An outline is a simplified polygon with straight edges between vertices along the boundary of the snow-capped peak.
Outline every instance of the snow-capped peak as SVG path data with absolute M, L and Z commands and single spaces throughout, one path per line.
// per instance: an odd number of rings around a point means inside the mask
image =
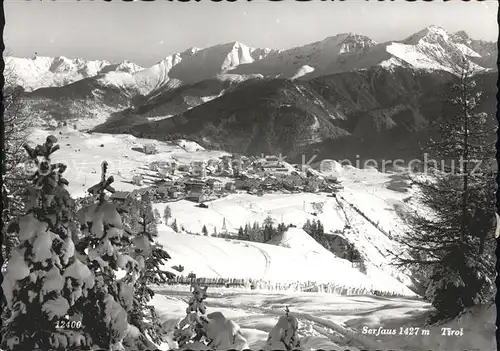
M 447 31 L 441 27 L 433 25 L 431 25 L 410 36 L 403 41 L 404 44 L 411 45 L 417 45 L 422 41 L 429 42 L 433 42 L 437 41 L 448 40 L 449 36 Z
M 71 59 L 63 56 L 53 57 L 36 56 L 32 58 L 5 57 L 6 66 L 12 68 L 15 76 L 13 84 L 22 85 L 25 90 L 29 91 L 48 86 L 59 86 L 71 83 L 81 79 L 97 75 L 104 67 L 110 64 L 107 60 L 87 60 L 79 58 Z
M 105 67 L 98 72 L 101 74 L 107 73 L 113 71 L 119 72 L 134 73 L 135 73 L 144 69 L 144 68 L 134 63 L 127 60 L 125 60 L 120 63 L 116 64 L 111 64 Z
M 386 46 L 386 50 L 392 57 L 397 59 L 395 62 L 399 61 L 405 64 L 418 69 L 444 70 L 454 73 L 460 71 L 463 58 L 482 58 L 469 44 L 461 38 L 468 37 L 466 33 L 462 31 L 451 35 L 447 31 L 440 27 L 436 26 L 429 26 L 405 39 L 400 42 L 393 42 Z M 476 71 L 485 69 L 471 60 L 471 68 Z M 389 59 L 381 63 L 385 65 L 391 60 Z
M 340 53 L 346 53 L 369 49 L 375 45 L 376 45 L 376 42 L 368 37 L 354 33 L 347 33 L 344 39 L 340 45 Z
M 174 78 L 186 83 L 190 83 L 215 77 L 242 64 L 247 64 L 264 58 L 271 50 L 254 49 L 242 43 L 235 41 L 204 48 L 199 48 L 193 47 L 179 54 L 175 54 L 166 58 L 164 61 L 169 62 L 164 67 L 161 74 L 164 78 Z
M 37 57 L 11 60 L 17 75 L 18 84 L 22 85 L 28 91 L 41 87 L 66 85 L 80 79 L 96 76 L 107 84 L 124 86 L 137 85 L 139 91 L 147 93 L 165 86 L 192 83 L 221 76 L 228 76 L 232 79 L 258 76 L 308 79 L 319 76 L 380 65 L 385 67 L 400 66 L 428 69 L 436 69 L 452 71 L 457 67 L 458 59 L 465 56 L 481 67 L 492 68 L 496 65 L 496 44 L 472 39 L 463 30 L 450 34 L 440 26 L 428 26 L 403 40 L 378 44 L 367 36 L 351 32 L 342 33 L 305 45 L 284 50 L 250 47 L 238 41 L 234 41 L 204 48 L 192 47 L 184 51 L 170 55 L 152 66 L 145 69 L 131 62 L 112 63 L 102 60 L 93 61 L 81 59 L 73 59 L 62 56 L 53 58 L 47 57 Z

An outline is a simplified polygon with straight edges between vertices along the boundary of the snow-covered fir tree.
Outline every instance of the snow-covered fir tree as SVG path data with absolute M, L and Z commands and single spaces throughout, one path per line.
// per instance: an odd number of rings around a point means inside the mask
M 157 231 L 156 224 L 151 216 L 147 215 L 151 213 L 152 205 L 150 197 L 143 195 L 140 200 L 131 196 L 123 203 L 119 202 L 118 211 L 123 214 L 122 219 L 125 232 L 128 233 L 127 240 L 123 240 L 123 245 L 120 249 L 120 253 L 129 255 L 133 258 L 140 256 L 144 258 L 145 269 L 141 271 L 141 273 L 135 284 L 133 308 L 129 313 L 129 323 L 135 327 L 140 334 L 141 338 L 147 337 L 157 344 L 163 341 L 163 336 L 158 332 L 161 329 L 160 322 L 153 306 L 148 305 L 154 295 L 154 291 L 149 286 L 151 283 L 157 285 L 166 283 L 169 279 L 174 277 L 174 273 L 162 269 L 162 267 L 170 258 L 169 254 L 153 239 Z M 138 348 L 147 344 L 144 339 L 135 342 L 133 349 Z
M 78 350 L 89 346 L 92 342 L 81 328 L 85 327 L 80 323 L 68 324 L 68 316 L 75 317 L 82 313 L 81 304 L 86 301 L 95 285 L 94 276 L 87 266 L 76 257 L 72 231 L 77 229 L 74 223 L 73 202 L 65 187 L 68 183 L 61 174 L 67 169 L 63 163 L 51 163 L 50 156 L 59 149 L 55 136 L 48 136 L 44 144 L 32 148 L 27 145 L 23 146 L 36 166 L 36 170 L 30 177 L 31 184 L 28 188 L 29 196 L 25 205 L 26 214 L 19 218 L 17 233 L 19 244 L 12 253 L 2 285 L 7 307 L 4 311 L 4 324 L 2 330 L 2 348 L 6 350 L 65 350 L 69 349 Z
M 141 334 L 146 335 L 156 343 L 160 343 L 163 339 L 159 332 L 160 326 L 160 322 L 153 306 L 148 305 L 150 300 L 154 297 L 154 291 L 148 286 L 152 284 L 157 285 L 168 283 L 166 282 L 176 275 L 169 271 L 163 270 L 162 267 L 171 257 L 163 248 L 160 244 L 156 243 L 153 238 L 157 235 L 156 223 L 153 217 L 147 215 L 151 213 L 152 206 L 151 202 L 147 196 L 143 196 L 139 213 L 143 215 L 139 220 L 140 231 L 133 235 L 133 244 L 134 251 L 128 253 L 134 258 L 143 256 L 145 269 L 141 273 L 135 284 L 133 308 L 129 315 L 129 322 L 140 330 Z
M 155 209 L 154 212 L 155 222 L 158 224 L 160 224 L 162 220 L 162 216 L 161 215 L 157 209 Z
M 139 203 L 138 209 L 139 209 L 137 221 L 138 221 L 139 227 L 135 229 L 143 233 L 148 233 L 152 237 L 158 235 L 157 229 L 157 225 L 155 213 L 152 202 L 151 196 L 147 191 L 141 195 L 141 199 Z
M 179 322 L 174 331 L 174 340 L 181 349 L 206 349 L 209 342 L 203 329 L 203 324 L 201 318 L 206 314 L 206 306 L 204 301 L 207 297 L 207 287 L 201 288 L 196 282 L 192 282 L 192 296 L 189 301 L 186 310 L 186 316 Z
M 424 150 L 437 162 L 429 162 L 427 175 L 432 177 L 431 181 L 419 182 L 421 191 L 420 198 L 422 204 L 432 211 L 431 215 L 414 214 L 408 218 L 412 231 L 402 238 L 401 243 L 407 248 L 412 258 L 398 257 L 398 263 L 411 268 L 418 273 L 426 291 L 426 296 L 438 311 L 431 320 L 437 320 L 455 317 L 465 308 L 482 303 L 491 298 L 494 276 L 494 233 L 495 181 L 491 166 L 491 161 L 494 155 L 493 142 L 493 118 L 477 111 L 482 93 L 476 88 L 472 68 L 464 62 L 464 67 L 454 83 L 447 116 L 443 116 L 437 126 L 437 134 Z
M 186 311 L 186 317 L 179 322 L 174 331 L 174 341 L 176 341 L 181 349 L 190 350 L 245 350 L 249 348 L 247 341 L 241 332 L 240 328 L 235 322 L 228 319 L 220 312 L 214 312 L 206 315 L 206 306 L 204 301 L 207 296 L 207 287 L 201 289 L 197 283 L 192 283 L 193 295 L 188 303 Z
M 277 324 L 275 325 L 269 333 L 267 341 L 266 340 L 265 350 L 294 350 L 300 348 L 300 340 L 298 334 L 298 319 L 289 312 L 288 306 L 286 306 L 285 315 L 279 317 Z
M 241 225 L 239 229 L 238 228 L 238 232 L 237 236 L 238 240 L 245 240 L 245 235 L 243 229 L 243 228 Z
M 164 217 L 164 221 L 165 225 L 169 225 L 168 224 L 169 219 L 172 217 L 172 214 L 170 206 L 167 205 L 164 210 L 163 217 Z
M 173 230 L 178 233 L 179 231 L 179 230 L 176 219 L 175 218 L 171 226 L 172 230 Z
M 89 292 L 87 297 L 81 306 L 82 314 L 82 324 L 92 340 L 92 346 L 108 350 L 118 350 L 123 349 L 123 342 L 130 332 L 131 328 L 128 319 L 128 315 L 133 310 L 134 302 L 135 284 L 145 266 L 144 257 L 138 254 L 134 259 L 131 255 L 123 253 L 124 242 L 130 242 L 129 235 L 124 230 L 122 220 L 116 205 L 109 202 L 106 198 L 105 191 L 114 192 L 112 187 L 113 177 L 106 178 L 107 163 L 103 161 L 101 182 L 90 188 L 88 192 L 98 197 L 98 201 L 79 210 L 78 215 L 82 233 L 86 239 L 81 241 L 86 244 L 85 250 L 87 254 L 88 264 L 95 275 L 95 285 Z M 116 277 L 119 270 L 125 272 L 122 278 Z M 135 245 L 129 245 L 129 250 L 135 250 Z

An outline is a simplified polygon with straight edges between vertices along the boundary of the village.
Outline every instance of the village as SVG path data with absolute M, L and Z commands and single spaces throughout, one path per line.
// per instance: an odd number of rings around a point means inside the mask
M 282 160 L 279 156 L 271 155 L 257 157 L 255 156 L 250 157 L 239 155 L 225 155 L 217 159 L 210 159 L 206 161 L 192 161 L 188 164 L 181 164 L 174 161 L 157 161 L 151 162 L 147 173 L 137 174 L 132 177 L 131 183 L 142 188 L 131 192 L 116 192 L 112 197 L 117 200 L 123 200 L 129 196 L 137 196 L 147 191 L 155 202 L 165 202 L 187 200 L 198 203 L 200 207 L 208 207 L 205 203 L 228 195 L 232 193 L 245 192 L 255 195 L 261 196 L 265 193 L 277 192 L 288 193 L 313 192 L 311 193 L 323 192 L 332 193 L 343 187 L 335 176 L 323 176 L 311 168 L 298 165 L 292 165 Z M 154 145 L 144 145 L 142 151 L 148 155 L 157 153 Z

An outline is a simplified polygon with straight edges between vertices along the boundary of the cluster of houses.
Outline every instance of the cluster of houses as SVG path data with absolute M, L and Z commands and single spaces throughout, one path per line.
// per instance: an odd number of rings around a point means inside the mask
M 200 160 L 193 161 L 189 164 L 179 164 L 174 161 L 169 162 L 165 161 L 161 162 L 154 162 L 150 164 L 150 170 L 157 172 L 159 177 L 165 178 L 169 178 L 177 174 L 188 174 L 193 177 L 204 178 L 208 176 L 229 177 L 236 177 L 248 175 L 253 175 L 262 177 L 271 173 L 287 173 L 290 169 L 276 156 L 267 156 L 262 158 L 230 155 L 223 155 L 220 159 Z
M 322 191 L 329 192 L 336 191 L 341 186 L 335 177 L 324 177 L 310 168 L 304 169 L 297 165 L 291 165 L 283 161 L 278 156 L 253 157 L 224 155 L 219 159 L 211 159 L 207 161 L 196 160 L 188 164 L 178 164 L 174 162 L 154 162 L 149 165 L 150 171 L 155 172 L 158 180 L 154 187 L 155 198 L 163 201 L 185 199 L 201 203 L 225 196 L 229 193 L 243 191 L 253 194 L 261 195 L 265 192 L 275 191 L 294 192 L 317 192 Z M 135 185 L 142 185 L 142 176 L 136 175 L 132 180 Z

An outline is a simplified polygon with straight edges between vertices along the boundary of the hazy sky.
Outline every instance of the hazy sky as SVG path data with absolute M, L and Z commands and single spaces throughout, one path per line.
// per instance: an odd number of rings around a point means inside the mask
M 459 0 L 424 2 L 407 2 L 402 0 L 378 2 L 374 0 L 366 1 L 361 0 L 296 2 L 289 0 L 278 2 L 238 0 L 234 3 L 215 3 L 208 0 L 186 3 L 158 0 L 154 2 L 137 2 L 127 3 L 119 1 L 110 2 L 82 0 L 78 2 L 69 0 L 39 1 L 4 0 L 6 22 L 4 38 L 10 54 L 23 57 L 32 57 L 36 51 L 39 56 L 55 56 L 80 57 L 88 59 L 104 59 L 117 62 L 127 59 L 142 65 L 150 65 L 173 53 L 183 51 L 191 47 L 204 47 L 236 40 L 252 47 L 288 48 L 309 43 L 343 32 L 354 32 L 366 35 L 378 42 L 401 39 L 429 25 L 439 25 L 451 32 L 464 29 L 474 39 L 498 40 L 497 14 L 498 4 L 496 0 L 463 2 Z

